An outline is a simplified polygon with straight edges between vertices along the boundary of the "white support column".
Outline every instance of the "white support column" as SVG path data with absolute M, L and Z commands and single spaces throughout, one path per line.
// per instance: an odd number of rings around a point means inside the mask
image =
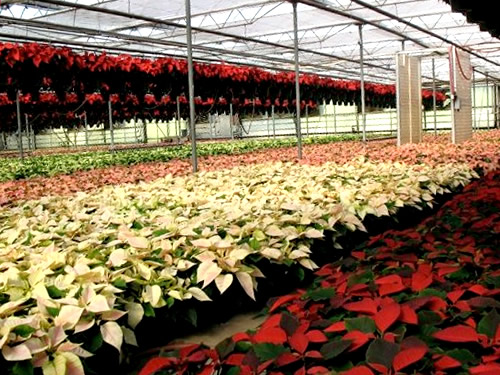
M 433 57 L 432 62 L 432 81 L 433 101 L 433 109 L 434 129 L 434 135 L 437 135 L 437 108 L 436 89 L 436 85 L 435 78 L 436 80 L 435 73 L 435 60 Z
M 111 151 L 113 152 L 115 151 L 114 136 L 113 116 L 112 111 L 112 105 L 111 100 L 108 100 L 108 109 L 109 121 L 110 133 L 110 137 Z
M 187 47 L 188 67 L 188 74 L 189 96 L 189 120 L 191 137 L 192 157 L 192 164 L 193 172 L 196 173 L 198 169 L 197 150 L 196 140 L 195 123 L 195 113 L 194 90 L 193 56 L 192 55 L 192 38 L 191 15 L 191 5 L 190 0 L 185 0 L 186 26 Z
M 452 100 L 452 139 L 453 143 L 460 143 L 472 138 L 472 101 L 471 94 L 472 68 L 469 54 L 465 52 L 452 47 L 450 57 L 452 72 L 452 93 L 454 93 Z
M 88 121 L 86 112 L 85 111 L 83 116 L 84 118 L 84 122 L 85 138 L 85 142 L 87 147 L 89 146 L 89 142 L 88 127 Z
M 398 136 L 398 145 L 409 143 L 417 143 L 421 141 L 422 123 L 421 67 L 420 57 L 410 56 L 403 53 L 399 53 L 396 58 L 397 94 Z
M 301 124 L 300 120 L 301 110 L 300 85 L 299 68 L 298 38 L 298 29 L 297 8 L 297 4 L 295 1 L 292 3 L 293 7 L 293 14 L 294 36 L 294 51 L 295 73 L 295 79 L 296 101 L 296 129 L 297 139 L 298 155 L 298 159 L 302 159 L 302 143 Z
M 361 100 L 361 105 L 362 127 L 362 139 L 365 143 L 367 139 L 366 136 L 366 119 L 365 96 L 364 72 L 364 60 L 363 39 L 362 24 L 358 25 L 359 29 L 359 35 L 360 57 L 360 78 Z
M 486 115 L 487 121 L 487 128 L 489 131 L 490 127 L 490 108 L 491 110 L 490 101 L 490 86 L 489 77 L 488 73 L 485 73 L 486 87 L 486 106 L 487 111 Z
M 18 126 L 18 141 L 19 155 L 21 159 L 24 159 L 23 145 L 22 138 L 22 124 L 21 120 L 20 101 L 20 94 L 19 89 L 16 94 L 16 111 Z
M 473 125 L 473 130 L 477 130 L 478 129 L 477 122 L 477 109 L 476 90 L 476 78 L 475 71 L 473 68 L 472 73 L 472 98 L 473 114 L 472 112 L 473 118 L 473 122 L 472 127 Z

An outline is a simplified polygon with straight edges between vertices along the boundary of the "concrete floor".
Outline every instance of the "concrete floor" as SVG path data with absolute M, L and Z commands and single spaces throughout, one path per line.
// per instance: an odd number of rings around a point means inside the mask
M 258 311 L 236 315 L 228 321 L 224 323 L 215 325 L 203 331 L 175 340 L 175 343 L 197 343 L 204 344 L 210 347 L 214 347 L 223 340 L 239 332 L 246 332 L 247 330 L 254 329 L 264 322 L 266 318 L 265 316 L 256 317 Z

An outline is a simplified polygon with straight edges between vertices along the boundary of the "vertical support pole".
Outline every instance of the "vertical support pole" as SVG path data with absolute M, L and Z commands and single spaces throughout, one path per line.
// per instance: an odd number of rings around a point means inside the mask
M 266 117 L 267 133 L 267 137 L 270 138 L 270 120 L 269 113 L 266 109 Z
M 437 135 L 437 100 L 436 96 L 435 67 L 435 60 L 433 57 L 432 62 L 432 81 L 433 101 L 433 109 L 434 129 L 434 135 Z
M 190 0 L 185 0 L 186 26 L 187 46 L 188 68 L 189 101 L 189 120 L 191 137 L 192 157 L 192 161 L 193 173 L 197 172 L 198 168 L 198 164 L 196 146 L 195 119 L 194 87 L 193 61 L 192 50 L 192 37 L 191 14 L 191 4 Z
M 112 109 L 112 105 L 111 100 L 108 100 L 108 114 L 109 119 L 110 135 L 111 150 L 113 153 L 115 148 L 114 145 L 114 133 L 113 124 Z
M 477 130 L 477 117 L 476 98 L 476 82 L 475 71 L 473 68 L 472 75 L 472 81 L 473 101 L 473 130 Z
M 359 34 L 360 56 L 360 75 L 361 83 L 360 81 L 361 89 L 361 105 L 362 127 L 362 132 L 363 132 L 362 136 L 363 142 L 366 142 L 366 119 L 365 96 L 364 73 L 364 61 L 363 38 L 363 32 L 362 30 L 363 24 L 358 25 L 359 29 Z
M 18 141 L 19 155 L 21 159 L 24 159 L 23 145 L 22 142 L 22 125 L 21 121 L 20 102 L 20 94 L 19 89 L 16 94 L 16 110 L 17 114 L 18 130 Z
M 427 112 L 424 107 L 423 114 L 424 131 L 425 129 L 427 132 Z
M 166 129 L 167 133 L 166 136 L 169 140 L 170 142 L 170 134 L 171 120 L 169 119 L 165 120 L 164 120 L 166 124 Z
M 486 85 L 486 106 L 487 114 L 486 112 L 487 124 L 487 128 L 489 131 L 490 125 L 490 107 L 491 109 L 490 102 L 490 92 L 489 77 L 488 73 L 485 73 Z
M 309 136 L 309 113 L 308 108 L 309 108 L 307 104 L 306 105 L 305 109 L 306 113 L 306 132 L 308 138 Z
M 494 91 L 493 90 L 494 97 L 494 101 L 493 105 L 494 111 L 494 128 L 497 128 L 498 126 L 498 119 L 499 121 L 498 114 L 498 88 L 497 83 L 494 83 L 493 87 Z
M 176 129 L 177 137 L 180 141 L 181 135 L 181 121 L 180 106 L 179 95 L 176 100 L 177 111 L 176 114 Z
M 334 127 L 334 134 L 337 134 L 337 119 L 336 108 L 336 104 L 333 104 L 333 111 Z
M 214 136 L 213 132 L 214 120 L 214 116 L 211 114 L 210 113 L 208 118 L 209 120 L 209 127 L 210 137 L 213 141 Z
M 234 140 L 234 123 L 233 125 L 234 120 L 233 115 L 234 117 L 233 109 L 233 105 L 234 104 L 230 103 L 230 114 L 229 118 L 230 124 L 230 129 L 231 139 Z
M 87 148 L 89 145 L 88 126 L 88 121 L 86 112 L 84 112 L 84 121 L 85 137 L 85 141 Z
M 276 137 L 276 132 L 275 115 L 275 108 L 273 104 L 271 107 L 272 124 L 273 126 L 273 139 L 277 138 Z
M 325 134 L 328 135 L 328 120 L 327 109 L 326 100 L 323 100 L 324 113 L 325 119 Z
M 302 143 L 301 124 L 300 120 L 301 110 L 300 85 L 299 68 L 298 38 L 298 31 L 297 2 L 292 2 L 293 8 L 293 14 L 294 36 L 294 51 L 295 73 L 295 78 L 296 100 L 296 132 L 297 136 L 298 158 L 302 160 Z
M 31 143 L 29 127 L 29 118 L 27 113 L 25 113 L 25 129 L 27 140 L 27 146 L 28 150 L 31 150 Z
M 31 140 L 31 146 L 32 150 L 36 150 L 36 143 L 35 134 L 33 128 L 33 123 L 30 123 L 29 126 L 29 136 Z
M 389 113 L 389 117 L 390 125 L 389 123 L 390 128 L 389 130 L 390 136 L 392 136 L 393 118 L 393 111 L 390 111 Z

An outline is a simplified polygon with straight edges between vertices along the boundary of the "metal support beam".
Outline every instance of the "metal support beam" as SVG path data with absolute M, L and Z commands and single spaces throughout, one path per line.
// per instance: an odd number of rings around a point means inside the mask
M 363 142 L 366 142 L 366 116 L 365 93 L 364 69 L 363 58 L 364 60 L 363 38 L 363 30 L 362 32 L 363 24 L 358 25 L 359 29 L 359 35 L 360 57 L 360 80 L 361 100 L 361 104 L 362 126 L 362 138 Z
M 381 25 L 374 21 L 367 20 L 362 17 L 341 10 L 325 4 L 316 0 L 297 0 L 300 2 L 307 5 L 335 14 L 339 15 L 360 23 L 368 24 L 391 34 L 396 35 L 404 39 L 409 40 L 422 47 L 426 48 L 428 46 L 423 43 L 417 39 L 409 37 L 403 33 L 397 31 L 388 27 Z
M 16 93 L 16 110 L 18 126 L 18 141 L 19 155 L 21 159 L 24 159 L 23 147 L 22 140 L 22 125 L 21 121 L 20 100 L 20 94 L 19 89 Z
M 295 79 L 296 103 L 296 129 L 297 139 L 298 155 L 298 159 L 302 159 L 302 143 L 301 124 L 300 120 L 301 112 L 300 84 L 299 67 L 298 28 L 297 3 L 293 1 L 293 14 L 294 36 L 294 45 Z
M 498 107 L 498 86 L 496 82 L 495 82 L 493 86 L 494 90 L 493 92 L 494 96 L 494 101 L 493 105 L 494 111 L 494 128 L 497 128 L 499 124 L 498 125 L 499 120 Z
M 88 121 L 86 112 L 84 112 L 84 123 L 85 137 L 85 141 L 87 148 L 89 145 L 88 126 Z
M 355 3 L 364 7 L 372 11 L 376 12 L 389 18 L 397 21 L 405 25 L 413 28 L 428 35 L 429 35 L 470 54 L 487 62 L 500 67 L 500 63 L 485 57 L 476 52 L 473 51 L 438 34 L 404 19 L 384 10 L 379 7 L 366 2 L 361 0 L 351 0 L 351 2 Z M 407 38 L 407 39 L 417 43 L 423 47 L 428 47 L 423 43 L 418 40 Z M 383 29 L 380 25 L 377 25 L 374 21 L 374 26 Z
M 477 130 L 477 115 L 476 96 L 476 82 L 475 71 L 474 67 L 472 73 L 472 77 L 473 105 L 473 130 Z
M 276 137 L 276 130 L 275 113 L 275 106 L 273 105 L 272 104 L 271 109 L 272 122 L 273 130 L 273 139 L 277 138 Z
M 188 73 L 189 99 L 189 118 L 191 142 L 192 154 L 192 164 L 193 172 L 196 173 L 198 169 L 197 151 L 195 125 L 195 113 L 194 90 L 194 80 L 192 48 L 192 38 L 191 15 L 191 4 L 190 0 L 185 0 L 186 29 L 187 47 Z
M 486 90 L 486 109 L 487 111 L 486 115 L 487 121 L 487 128 L 489 131 L 490 125 L 490 92 L 489 77 L 488 73 L 485 74 Z
M 110 137 L 111 151 L 113 152 L 115 151 L 114 138 L 113 116 L 112 113 L 112 105 L 111 100 L 108 100 L 108 116 L 110 131 Z
M 436 91 L 435 70 L 435 60 L 433 57 L 432 62 L 432 78 L 433 78 L 432 82 L 433 102 L 433 109 L 434 129 L 434 134 L 437 135 L 437 104 Z
M 31 141 L 30 137 L 29 122 L 29 117 L 27 113 L 24 114 L 25 120 L 25 125 L 27 140 L 27 146 L 28 150 L 31 150 Z
M 180 105 L 179 96 L 177 96 L 176 101 L 176 132 L 178 140 L 179 143 L 181 136 L 181 122 Z
M 233 105 L 234 104 L 230 103 L 230 110 L 229 123 L 230 129 L 231 139 L 234 140 L 234 120 L 233 115 L 234 117 L 233 109 Z

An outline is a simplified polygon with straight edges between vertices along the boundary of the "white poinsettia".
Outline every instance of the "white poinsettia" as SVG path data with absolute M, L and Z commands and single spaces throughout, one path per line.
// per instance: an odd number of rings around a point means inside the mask
M 255 298 L 258 277 L 264 276 L 255 265 L 255 259 L 265 258 L 274 263 L 298 264 L 310 271 L 318 267 L 310 258 L 312 241 L 322 239 L 329 230 L 337 237 L 342 226 L 352 230 L 364 230 L 363 221 L 366 215 L 384 216 L 394 214 L 402 206 L 422 207 L 432 204 L 434 196 L 466 184 L 477 175 L 467 165 L 451 164 L 439 166 L 411 166 L 400 163 L 372 163 L 359 159 L 345 165 L 326 163 L 320 166 L 304 166 L 288 163 L 274 163 L 247 166 L 180 177 L 168 176 L 152 182 L 105 187 L 92 193 L 80 193 L 72 197 L 48 197 L 0 209 L 0 292 L 9 299 L 0 306 L 0 348 L 5 359 L 12 361 L 29 359 L 46 374 L 83 374 L 79 357 L 91 356 L 71 340 L 74 334 L 98 327 L 105 342 L 120 351 L 124 342 L 130 345 L 137 345 L 133 331 L 144 317 L 146 306 L 156 308 L 188 299 L 210 301 L 215 293 L 225 293 L 230 286 L 239 288 L 251 298 Z

